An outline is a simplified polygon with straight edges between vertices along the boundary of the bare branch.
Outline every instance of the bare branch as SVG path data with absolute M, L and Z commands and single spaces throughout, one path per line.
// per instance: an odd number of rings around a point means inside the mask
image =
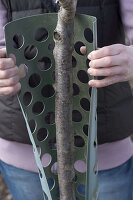
M 74 38 L 73 40 L 74 34 L 74 18 L 77 4 L 77 0 L 59 0 L 60 6 L 60 10 L 58 14 L 58 20 L 56 29 L 54 33 L 55 46 L 54 53 L 56 69 L 55 68 L 56 85 L 55 83 L 56 91 L 56 133 L 57 145 L 58 167 L 58 172 L 60 191 L 60 200 L 75 200 L 74 185 L 73 181 L 74 177 L 73 160 L 73 145 L 72 120 L 72 57 Z

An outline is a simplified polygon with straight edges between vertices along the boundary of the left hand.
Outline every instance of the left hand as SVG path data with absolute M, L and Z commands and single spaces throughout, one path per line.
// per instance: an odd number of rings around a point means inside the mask
M 106 46 L 97 50 L 93 51 L 88 55 L 88 59 L 90 60 L 88 72 L 90 75 L 98 77 L 106 77 L 100 80 L 91 80 L 89 81 L 89 85 L 92 87 L 96 87 L 98 88 L 107 86 L 115 83 L 120 82 L 128 81 L 133 79 L 133 47 L 120 44 L 113 44 L 115 45 Z M 81 48 L 81 52 L 84 53 L 85 51 L 85 47 Z

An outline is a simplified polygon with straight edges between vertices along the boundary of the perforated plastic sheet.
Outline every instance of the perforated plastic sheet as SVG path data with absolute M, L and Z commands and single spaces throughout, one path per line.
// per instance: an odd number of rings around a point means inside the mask
M 5 30 L 7 51 L 8 55 L 13 54 L 16 56 L 17 62 L 17 66 L 26 71 L 26 77 L 22 78 L 21 83 L 22 87 L 18 98 L 27 124 L 28 130 L 33 147 L 45 198 L 50 200 L 51 199 L 55 200 L 59 199 L 59 190 L 57 173 L 58 169 L 57 163 L 56 144 L 55 110 L 55 91 L 54 86 L 55 78 L 54 74 L 55 68 L 55 64 L 53 54 L 54 43 L 53 38 L 53 32 L 56 26 L 57 20 L 57 14 L 45 14 L 41 15 L 38 15 L 17 20 L 6 25 Z M 87 190 L 91 195 L 91 197 L 87 197 L 87 200 L 95 199 L 94 191 L 96 187 L 96 175 L 95 171 L 96 157 L 96 119 L 94 115 L 93 128 L 93 136 L 91 142 L 88 137 L 90 106 L 90 98 L 91 88 L 89 89 L 88 84 L 89 78 L 87 74 L 87 70 L 89 61 L 86 57 L 80 53 L 80 47 L 86 45 L 89 52 L 96 48 L 96 20 L 94 17 L 83 15 L 76 15 L 75 22 L 75 41 L 72 61 L 73 69 L 73 111 L 72 115 L 74 140 L 74 152 L 75 186 L 76 196 L 77 200 L 85 200 L 85 195 L 89 195 L 85 192 L 86 178 L 87 180 Z M 93 158 L 91 164 L 86 158 Z M 92 153 L 91 155 L 87 155 L 87 151 Z M 92 173 L 86 177 L 88 172 Z M 90 184 L 92 187 L 88 188 Z M 97 91 L 93 91 L 94 94 Z M 95 116 L 96 109 L 94 113 Z

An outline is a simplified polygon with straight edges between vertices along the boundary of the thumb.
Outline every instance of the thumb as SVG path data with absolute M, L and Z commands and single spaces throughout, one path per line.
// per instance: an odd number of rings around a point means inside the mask
M 82 46 L 81 48 L 80 46 L 80 51 L 83 55 L 87 54 L 87 50 L 86 46 Z

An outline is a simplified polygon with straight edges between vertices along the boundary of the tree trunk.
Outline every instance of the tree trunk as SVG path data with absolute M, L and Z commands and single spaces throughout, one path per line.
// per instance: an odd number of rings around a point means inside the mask
M 75 196 L 73 178 L 74 180 L 73 155 L 73 144 L 74 139 L 72 129 L 72 57 L 74 38 L 74 19 L 76 10 L 77 0 L 59 0 L 60 8 L 58 15 L 58 19 L 57 26 L 54 33 L 55 46 L 54 51 L 55 63 L 56 67 L 55 72 L 55 77 L 56 99 L 56 103 L 55 101 L 56 106 L 55 110 L 56 114 L 55 113 L 56 119 L 56 134 L 57 146 L 58 168 L 58 175 L 60 191 L 60 200 L 75 200 Z

